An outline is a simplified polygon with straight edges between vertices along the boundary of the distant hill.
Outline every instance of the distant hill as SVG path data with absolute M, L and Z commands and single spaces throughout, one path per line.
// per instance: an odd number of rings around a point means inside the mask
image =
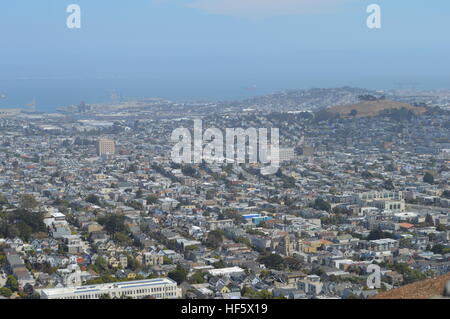
M 415 113 L 416 114 L 421 114 L 426 112 L 428 110 L 424 107 L 419 107 L 413 106 L 409 104 L 387 100 L 378 100 L 374 101 L 362 101 L 356 104 L 340 105 L 332 106 L 326 110 L 332 113 L 338 114 L 342 117 L 346 117 L 355 115 L 357 117 L 362 117 L 377 116 L 381 111 L 388 110 L 401 109 L 403 108 Z
M 444 289 L 447 282 L 450 281 L 450 273 L 432 279 L 428 279 L 403 286 L 402 287 L 383 292 L 375 296 L 369 299 L 427 299 L 439 297 L 443 296 Z
M 313 111 L 335 105 L 341 105 L 357 103 L 361 99 L 358 97 L 367 95 L 374 96 L 379 96 L 380 94 L 374 91 L 360 88 L 344 87 L 340 88 L 316 88 L 304 90 L 289 90 L 265 95 L 237 101 L 225 101 L 219 104 L 221 108 L 233 107 L 236 108 L 253 108 L 258 110 L 281 111 L 293 110 L 306 111 Z

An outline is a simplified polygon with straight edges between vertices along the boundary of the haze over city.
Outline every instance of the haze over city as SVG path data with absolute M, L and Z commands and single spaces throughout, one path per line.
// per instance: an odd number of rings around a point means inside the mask
M 415 82 L 417 89 L 444 89 L 450 87 L 449 66 L 445 61 L 450 52 L 447 31 L 450 27 L 450 22 L 446 17 L 450 9 L 450 4 L 444 0 L 435 1 L 433 7 L 422 1 L 378 1 L 382 8 L 382 29 L 370 30 L 366 25 L 366 7 L 373 1 L 355 0 L 330 1 L 324 0 L 267 0 L 263 1 L 245 0 L 236 1 L 210 0 L 181 1 L 175 0 L 138 0 L 125 4 L 120 0 L 76 1 L 82 9 L 82 29 L 68 29 L 65 25 L 69 1 L 49 0 L 23 1 L 5 1 L 0 4 L 0 34 L 2 41 L 0 68 L 0 93 L 8 97 L 0 100 L 0 107 L 22 107 L 35 98 L 41 111 L 49 111 L 61 106 L 77 104 L 82 100 L 92 103 L 108 101 L 113 90 L 128 98 L 159 97 L 178 100 L 201 99 L 237 99 L 289 89 L 320 87 L 358 86 L 373 89 L 397 89 L 398 82 Z

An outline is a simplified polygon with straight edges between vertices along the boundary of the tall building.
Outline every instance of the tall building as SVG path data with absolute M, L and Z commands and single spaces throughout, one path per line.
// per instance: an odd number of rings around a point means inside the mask
M 99 139 L 97 142 L 97 148 L 96 146 L 97 154 L 98 156 L 109 155 L 114 155 L 115 153 L 115 144 L 114 140 L 108 139 Z

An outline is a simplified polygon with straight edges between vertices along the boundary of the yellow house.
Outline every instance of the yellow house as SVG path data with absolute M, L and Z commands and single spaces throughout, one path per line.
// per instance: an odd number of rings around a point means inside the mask
M 317 247 L 310 246 L 306 245 L 305 244 L 302 248 L 302 251 L 305 253 L 316 253 L 317 251 Z
M 226 286 L 222 287 L 219 291 L 221 291 L 219 292 L 223 294 L 225 293 L 229 293 L 232 291 Z
M 127 276 L 128 279 L 135 279 L 136 278 L 136 274 L 132 272 L 130 272 Z

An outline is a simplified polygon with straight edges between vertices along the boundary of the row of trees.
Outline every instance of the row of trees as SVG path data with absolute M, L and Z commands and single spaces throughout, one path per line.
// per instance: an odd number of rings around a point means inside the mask
M 394 264 L 390 264 L 386 265 L 388 269 L 392 269 L 403 275 L 404 280 L 403 283 L 405 284 L 409 284 L 418 281 L 427 279 L 435 276 L 434 272 L 430 270 L 423 272 L 417 269 L 412 269 L 408 264 L 404 263 L 398 263 Z
M 10 275 L 7 278 L 7 280 L 4 287 L 0 288 L 0 295 L 7 298 L 11 297 L 14 292 L 18 292 L 19 291 L 19 287 L 17 279 L 14 276 Z
M 18 237 L 23 240 L 28 241 L 31 237 L 33 233 L 43 232 L 47 232 L 47 228 L 43 221 L 44 217 L 44 214 L 40 212 L 31 212 L 27 210 L 23 209 L 19 209 L 9 212 L 0 212 L 0 237 L 7 238 L 13 238 Z

